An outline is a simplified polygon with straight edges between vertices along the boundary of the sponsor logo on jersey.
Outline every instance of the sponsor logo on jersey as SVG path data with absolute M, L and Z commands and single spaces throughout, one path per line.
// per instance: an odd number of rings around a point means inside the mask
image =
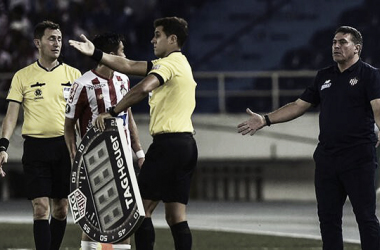
M 327 88 L 330 88 L 332 83 L 331 82 L 330 78 L 329 80 L 324 81 L 326 82 L 321 86 L 321 91 Z
M 98 78 L 95 78 L 91 81 L 93 85 L 91 86 L 86 86 L 87 89 L 92 90 L 100 89 L 106 86 L 106 83 L 101 83 Z
M 87 89 L 92 90 L 100 89 L 104 87 L 106 87 L 106 83 L 97 83 L 99 84 L 95 84 L 91 86 L 86 86 Z
M 41 89 L 36 89 L 34 92 L 35 97 L 34 100 L 43 99 L 44 99 L 42 95 L 43 94 Z

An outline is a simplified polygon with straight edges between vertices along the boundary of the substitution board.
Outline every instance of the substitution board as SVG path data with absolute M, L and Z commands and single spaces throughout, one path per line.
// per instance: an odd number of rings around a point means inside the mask
M 78 146 L 77 153 L 74 160 L 71 175 L 71 192 L 69 196 L 69 200 L 74 222 L 79 224 L 85 234 L 94 241 L 106 243 L 116 243 L 130 236 L 138 227 L 144 218 L 145 214 L 139 190 L 133 165 L 131 147 L 127 145 L 126 136 L 123 125 L 123 120 L 118 118 L 105 119 L 106 128 L 103 132 L 93 127 L 87 132 Z

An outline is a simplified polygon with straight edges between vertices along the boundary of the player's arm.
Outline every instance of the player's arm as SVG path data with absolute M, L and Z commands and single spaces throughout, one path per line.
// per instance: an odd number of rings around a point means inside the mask
M 302 100 L 303 99 L 298 99 L 294 102 L 291 102 L 280 108 L 264 116 L 258 114 L 253 112 L 249 109 L 246 110 L 249 116 L 250 114 L 250 119 L 238 125 L 238 133 L 245 135 L 249 133 L 250 135 L 254 135 L 256 131 L 262 128 L 267 125 L 269 126 L 273 124 L 286 122 L 294 119 L 304 114 L 311 106 L 311 104 Z
M 115 55 L 104 53 L 96 49 L 92 42 L 89 40 L 82 33 L 81 38 L 83 42 L 73 40 L 69 40 L 69 44 L 80 52 L 85 55 L 90 56 L 95 60 L 121 73 L 130 75 L 134 75 L 145 76 L 147 73 L 148 62 L 144 61 L 135 61 Z
M 76 138 L 75 129 L 76 121 L 73 119 L 65 117 L 64 131 L 64 135 L 65 141 L 69 151 L 71 160 L 73 161 L 77 150 L 76 143 Z
M 137 126 L 132 113 L 131 108 L 129 108 L 128 111 L 128 119 L 129 119 L 128 123 L 131 139 L 131 144 L 132 148 L 136 155 L 137 159 L 137 163 L 140 169 L 145 159 L 145 155 L 140 142 L 138 132 Z
M 0 141 L 1 143 L 0 148 L 1 146 L 0 159 L 0 174 L 3 178 L 5 175 L 5 173 L 2 168 L 3 164 L 7 163 L 8 157 L 8 155 L 6 151 L 9 145 L 9 140 L 13 133 L 16 126 L 20 108 L 20 103 L 12 101 L 10 101 L 8 105 L 8 107 L 7 112 L 2 124 L 2 135 Z
M 380 99 L 375 99 L 370 102 L 373 112 L 376 125 L 379 130 L 378 135 L 378 140 L 376 146 L 377 147 L 379 146 L 380 142 Z
M 119 113 L 144 99 L 144 98 L 148 96 L 149 92 L 160 86 L 160 82 L 156 75 L 151 74 L 147 76 L 131 89 L 123 98 L 114 108 L 110 110 L 110 113 L 100 113 L 95 122 L 95 126 L 103 132 L 105 128 L 104 121 L 105 118 L 109 118 L 113 116 L 116 117 Z

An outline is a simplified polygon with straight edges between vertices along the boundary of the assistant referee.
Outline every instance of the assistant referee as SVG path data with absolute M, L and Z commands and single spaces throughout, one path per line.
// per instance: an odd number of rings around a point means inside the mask
M 62 36 L 59 25 L 50 21 L 44 21 L 36 25 L 34 32 L 34 42 L 39 52 L 39 60 L 15 73 L 7 99 L 9 103 L 6 115 L 3 121 L 2 130 L 2 137 L 0 141 L 0 157 L 1 167 L 7 162 L 8 156 L 6 152 L 9 144 L 9 140 L 16 126 L 21 104 L 24 110 L 24 119 L 22 129 L 22 135 L 24 139 L 24 151 L 22 159 L 23 168 L 26 179 L 25 183 L 27 198 L 32 201 L 34 223 L 33 228 L 36 250 L 58 250 L 64 235 L 68 210 L 68 203 L 67 199 L 70 189 L 70 175 L 71 163 L 69 154 L 63 137 L 64 133 L 65 106 L 71 85 L 81 74 L 78 70 L 58 60 L 62 45 Z M 51 217 L 49 222 L 50 212 Z

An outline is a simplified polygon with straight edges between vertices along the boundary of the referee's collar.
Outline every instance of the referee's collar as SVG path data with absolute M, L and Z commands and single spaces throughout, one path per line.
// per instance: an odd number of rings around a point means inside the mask
M 38 66 L 48 72 L 51 72 L 52 71 L 61 65 L 62 65 L 62 62 L 58 60 L 58 64 L 50 70 L 49 70 L 40 64 L 39 60 L 37 60 L 37 62 Z
M 167 57 L 172 54 L 177 52 L 182 53 L 182 51 L 180 50 L 173 50 L 175 51 L 171 51 L 168 55 L 164 56 Z

